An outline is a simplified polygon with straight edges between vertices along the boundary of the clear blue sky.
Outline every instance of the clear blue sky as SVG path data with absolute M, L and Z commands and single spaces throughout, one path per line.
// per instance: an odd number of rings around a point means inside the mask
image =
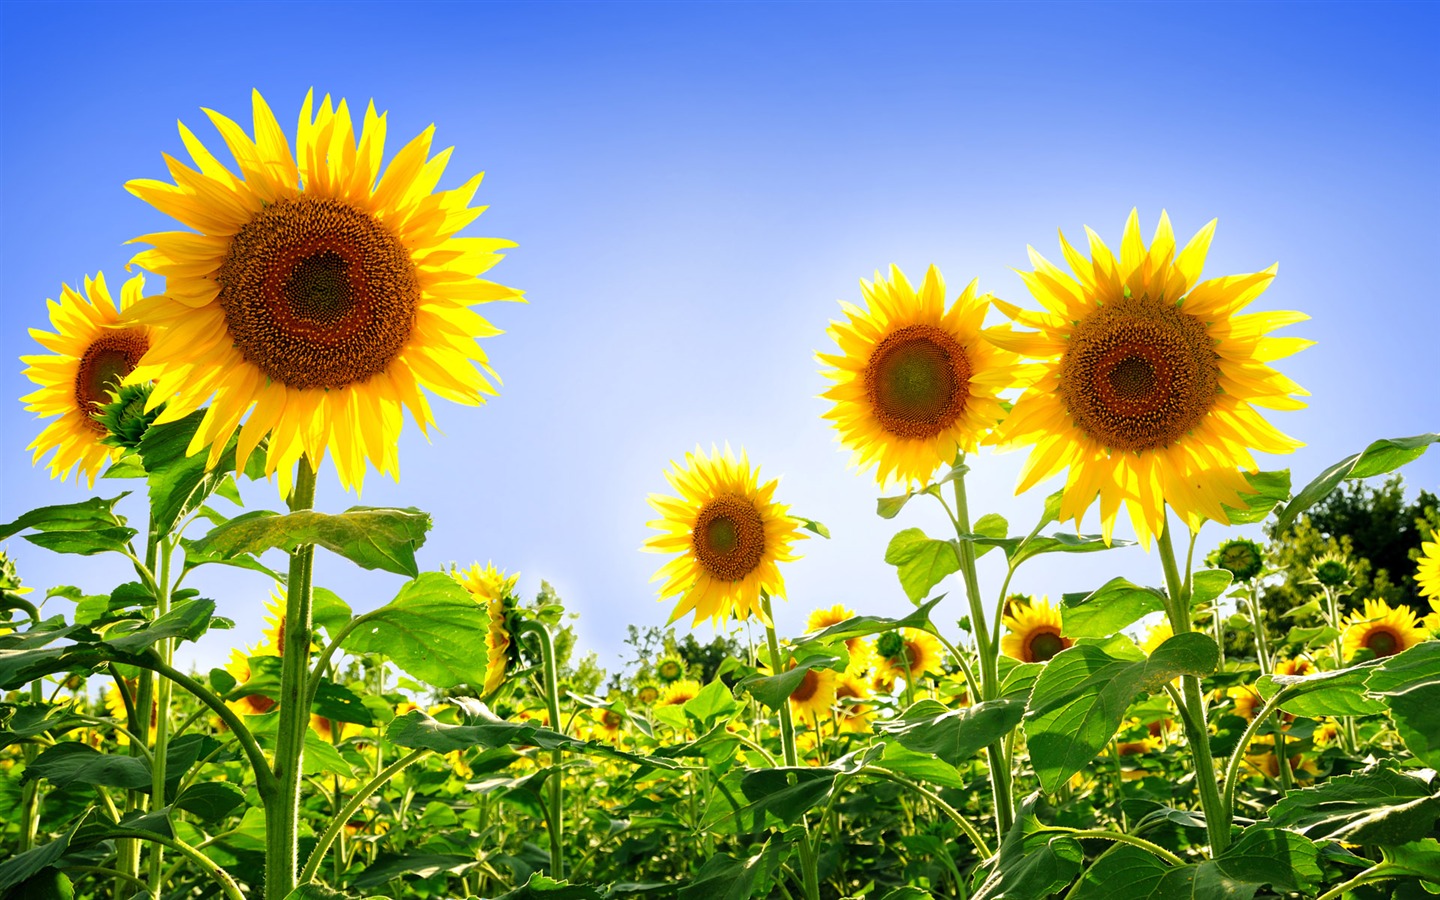
M 842 601 L 867 613 L 901 613 L 909 606 L 882 554 L 890 533 L 907 524 L 944 530 L 935 513 L 877 520 L 872 479 L 852 473 L 826 424 L 815 352 L 841 299 L 859 300 L 858 279 L 895 262 L 916 278 L 935 262 L 957 292 L 971 277 L 1007 300 L 1030 302 L 1012 267 L 1026 267 L 1026 243 L 1058 260 L 1055 230 L 1093 226 L 1114 245 L 1132 205 L 1149 232 L 1163 207 L 1186 237 L 1214 216 L 1221 220 L 1206 275 L 1252 272 L 1279 260 L 1279 275 L 1256 309 L 1301 309 L 1314 318 L 1287 331 L 1319 343 L 1280 367 L 1313 393 L 1309 409 L 1270 418 L 1309 445 L 1286 460 L 1302 481 L 1371 440 L 1440 429 L 1436 352 L 1440 321 L 1431 279 L 1440 240 L 1440 87 L 1432 41 L 1440 20 L 1432 4 L 660 4 L 45 4 L 0 3 L 0 259 L 4 269 L 0 425 L 0 520 L 87 494 L 31 468 L 25 446 L 41 426 L 14 399 L 31 390 L 16 357 L 35 351 L 25 327 L 45 325 L 44 299 L 100 268 L 117 284 L 133 236 L 173 226 L 121 187 L 128 178 L 165 176 L 161 153 L 182 154 L 177 118 L 215 145 L 202 105 L 248 122 L 250 89 L 259 88 L 289 130 L 308 87 L 390 111 L 391 150 L 433 121 L 439 146 L 456 146 L 445 187 L 486 170 L 479 201 L 492 207 L 469 232 L 519 241 L 493 276 L 527 291 L 531 303 L 484 309 L 508 333 L 485 344 L 505 388 L 483 409 L 438 405 L 443 435 L 429 445 L 409 426 L 401 442 L 402 483 L 371 476 L 363 503 L 422 506 L 436 517 L 421 565 L 492 560 L 522 574 L 527 593 L 546 577 L 580 616 L 581 641 L 611 665 L 627 624 L 661 624 L 667 615 L 648 580 L 662 558 L 638 552 L 667 461 L 700 443 L 743 444 L 797 512 L 829 523 L 834 540 L 805 542 L 805 559 L 790 566 L 781 630 L 796 631 L 807 609 Z M 1156 584 L 1159 560 L 1133 549 L 1032 565 L 1014 586 L 1054 596 L 1123 574 Z M 240 625 L 200 645 L 205 667 L 258 634 L 265 581 L 229 572 L 199 582 Z M 126 577 L 121 565 L 49 554 L 18 538 L 7 542 L 29 584 L 74 583 L 96 592 Z M 979 461 L 971 508 L 1002 511 L 1023 532 L 1049 486 L 1012 499 L 1020 453 Z M 365 610 L 390 598 L 400 580 L 321 558 L 316 578 Z M 1440 487 L 1440 450 L 1407 469 L 1411 489 Z M 325 473 L 317 503 L 332 512 L 355 502 Z M 277 503 L 270 487 L 248 491 L 253 503 Z

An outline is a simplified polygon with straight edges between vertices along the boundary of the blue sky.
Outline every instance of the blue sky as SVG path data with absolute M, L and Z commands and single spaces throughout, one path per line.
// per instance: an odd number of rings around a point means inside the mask
M 520 245 L 491 275 L 526 291 L 531 303 L 482 309 L 506 334 L 485 343 L 505 387 L 486 408 L 438 407 L 443 434 L 429 444 L 410 426 L 401 439 L 402 482 L 370 477 L 361 503 L 421 506 L 436 517 L 422 566 L 490 560 L 522 575 L 526 593 L 547 578 L 578 614 L 582 643 L 612 666 L 627 624 L 662 624 L 668 614 L 648 580 L 663 559 L 638 552 L 667 463 L 699 443 L 744 446 L 796 512 L 828 523 L 835 539 L 808 541 L 786 574 L 790 598 L 778 615 L 782 631 L 796 632 L 809 608 L 843 602 L 866 613 L 899 614 L 910 608 L 882 554 L 892 532 L 914 524 L 944 534 L 939 512 L 910 509 L 894 523 L 873 516 L 874 480 L 852 472 L 825 421 L 816 352 L 840 300 L 859 301 L 858 279 L 896 262 L 916 279 L 934 262 L 956 292 L 968 281 L 1022 305 L 1026 244 L 1058 260 L 1055 230 L 1092 226 L 1115 246 L 1128 210 L 1138 207 L 1147 235 L 1163 207 L 1186 238 L 1212 217 L 1221 220 L 1205 275 L 1252 272 L 1279 260 L 1279 277 L 1254 309 L 1303 309 L 1313 319 L 1286 331 L 1318 344 L 1279 366 L 1313 393 L 1309 408 L 1270 419 L 1309 445 L 1285 460 L 1301 482 L 1373 439 L 1440 430 L 1435 354 L 1440 319 L 1429 278 L 1436 261 L 1440 92 L 1429 39 L 1440 19 L 1428 4 L 223 4 L 32 4 L 0 4 L 0 254 L 4 275 L 0 386 L 10 399 L 30 391 L 16 357 L 36 350 L 24 329 L 45 324 L 44 299 L 101 268 L 117 283 L 134 237 L 172 224 L 121 188 L 128 178 L 165 176 L 161 153 L 182 154 L 177 118 L 217 146 L 201 106 L 248 122 L 250 89 L 258 87 L 290 130 L 307 88 L 390 110 L 390 152 L 433 121 L 438 147 L 456 146 L 444 188 L 485 170 L 479 201 L 491 207 L 467 233 L 508 237 Z M 31 466 L 25 446 L 41 426 L 13 400 L 0 406 L 0 520 L 89 493 Z M 1051 595 L 1095 587 L 1116 573 L 1156 584 L 1159 560 L 1135 548 L 1031 564 L 1014 587 Z M 197 581 L 239 628 L 206 637 L 194 659 L 213 666 L 231 644 L 256 640 L 267 583 L 229 572 Z M 1012 497 L 1022 453 L 980 458 L 971 484 L 973 511 L 1000 511 L 1025 532 L 1050 485 Z M 72 583 L 97 593 L 127 576 L 117 563 L 52 555 L 15 538 L 7 543 L 31 586 Z M 322 557 L 316 578 L 365 610 L 392 597 L 400 580 Z M 1411 488 L 1440 486 L 1440 451 L 1406 469 Z M 332 512 L 356 502 L 324 473 L 317 505 Z M 277 505 L 271 487 L 247 490 L 251 505 Z M 1224 537 L 1207 527 L 1202 549 Z

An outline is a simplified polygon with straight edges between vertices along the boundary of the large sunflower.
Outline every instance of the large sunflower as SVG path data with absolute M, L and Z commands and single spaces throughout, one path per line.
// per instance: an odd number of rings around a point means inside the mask
M 1393 609 L 1382 599 L 1365 599 L 1362 610 L 1355 610 L 1345 618 L 1342 649 L 1346 660 L 1351 659 L 1362 649 L 1367 650 L 1376 658 L 1391 656 L 1407 650 L 1428 638 L 1428 632 L 1419 626 L 1414 613 L 1409 607 L 1403 606 Z
M 713 447 L 709 458 L 698 446 L 683 468 L 677 463 L 665 476 L 680 497 L 650 495 L 649 503 L 662 517 L 647 524 L 663 532 L 646 540 L 645 549 L 662 553 L 681 553 L 661 567 L 651 581 L 665 579 L 659 598 L 681 597 L 669 620 L 673 622 L 693 610 L 695 625 L 706 617 L 719 624 L 733 614 L 742 621 L 755 611 L 763 621 L 767 619 L 759 601 L 761 592 L 783 596 L 784 584 L 777 563 L 797 559 L 790 545 L 803 536 L 797 521 L 787 515 L 788 507 L 772 500 L 778 479 L 760 485 L 758 467 L 753 469 L 743 451 L 738 462 L 727 445 L 723 455 Z
M 854 461 L 861 469 L 877 465 L 876 479 L 883 485 L 893 482 L 927 482 L 939 466 L 952 462 L 959 451 L 974 451 L 979 438 L 1005 415 L 998 393 L 1017 384 L 1016 356 L 991 344 L 981 326 L 988 310 L 989 295 L 977 297 L 973 280 L 947 310 L 945 284 L 937 268 L 930 266 L 918 294 L 898 267 L 892 265 L 890 281 L 883 280 L 877 271 L 874 283 L 860 282 L 867 309 L 842 302 L 847 321 L 833 321 L 826 332 L 838 345 L 840 354 L 817 354 L 818 360 L 833 367 L 822 373 L 836 384 L 821 395 L 835 404 L 823 417 L 834 421 L 841 442 L 854 451 Z
M 808 718 L 812 723 L 820 716 L 829 714 L 836 701 L 837 691 L 836 673 L 832 670 L 816 667 L 806 669 L 802 680 L 788 698 L 792 714 L 803 720 Z
M 486 676 L 483 691 L 487 696 L 503 685 L 509 661 L 512 640 L 507 621 L 508 606 L 520 573 L 507 576 L 503 570 L 497 570 L 491 562 L 483 570 L 477 563 L 466 570 L 453 570 L 452 575 L 471 595 L 477 602 L 486 605 L 489 621 L 486 638 L 487 654 Z
M 1032 333 L 1002 332 L 995 341 L 1042 363 L 1043 371 L 996 432 L 994 441 L 1008 446 L 1034 444 L 1021 473 L 1018 492 L 1069 468 L 1059 517 L 1078 523 L 1098 494 L 1103 533 L 1109 540 L 1122 501 L 1143 544 L 1163 530 L 1166 502 L 1194 529 L 1205 519 L 1229 523 L 1225 507 L 1243 507 L 1242 495 L 1252 492 L 1239 469 L 1257 470 L 1251 450 L 1287 454 L 1302 445 L 1272 427 L 1254 408 L 1297 409 L 1305 392 L 1267 364 L 1314 343 L 1305 339 L 1268 337 L 1272 330 L 1309 318 L 1298 312 L 1238 313 L 1266 289 L 1277 270 L 1197 281 L 1214 232 L 1213 220 L 1177 253 L 1172 226 L 1164 213 L 1148 250 L 1142 239 L 1134 210 L 1125 225 L 1119 258 L 1088 228 L 1091 256 L 1088 260 L 1060 236 L 1063 253 L 1076 274 L 1072 277 L 1029 249 L 1035 272 L 1019 273 L 1045 312 L 1026 311 L 998 300 L 996 305 L 1017 322 L 1040 330 Z
M 130 318 L 160 331 L 130 380 L 156 380 L 151 404 L 169 403 L 161 421 L 175 420 L 209 404 L 189 452 L 210 446 L 209 465 L 217 465 L 229 438 L 239 429 L 237 466 L 269 435 L 266 471 L 279 471 L 282 491 L 288 490 L 291 470 L 303 454 L 316 468 L 330 449 L 343 486 L 361 486 L 367 463 L 397 476 L 397 443 L 405 407 L 424 431 L 434 420 L 421 386 L 451 401 L 474 405 L 495 391 L 483 371 L 494 375 L 475 339 L 500 333 L 469 306 L 487 301 L 521 299 L 518 291 L 476 278 L 496 263 L 508 240 L 455 237 L 484 210 L 469 207 L 481 176 L 453 190 L 434 192 L 451 152 L 430 156 L 433 125 L 396 153 L 382 175 L 386 121 L 369 106 L 357 141 L 349 107 L 325 97 L 317 111 L 308 93 L 300 112 L 295 154 L 265 101 L 254 93 L 254 139 L 228 118 L 207 110 L 239 166 L 237 178 L 182 124 L 181 136 L 199 171 L 165 156 L 174 184 L 142 178 L 126 184 L 131 192 L 193 230 L 156 233 L 136 239 L 153 245 L 133 262 L 166 278 L 166 292 L 138 303 Z
M 41 387 L 22 398 L 27 410 L 45 418 L 58 415 L 26 448 L 34 450 L 34 462 L 53 449 L 55 453 L 49 463 L 51 477 L 67 479 L 73 467 L 86 477 L 91 487 L 103 466 L 123 450 L 101 443 L 108 432 L 93 415 L 112 399 L 111 394 L 134 369 L 151 345 L 151 332 L 147 326 L 121 323 L 122 313 L 141 299 L 144 278 L 138 275 L 124 282 L 118 307 L 111 297 L 102 272 L 93 277 L 84 279 L 83 294 L 63 284 L 60 301 L 47 300 L 54 333 L 30 329 L 31 336 L 54 355 L 23 355 L 24 374 Z
M 1440 534 L 1432 532 L 1430 541 L 1422 542 L 1422 553 L 1417 562 L 1417 569 L 1414 577 L 1422 598 L 1427 598 L 1433 610 L 1440 611 Z
M 1003 622 L 1009 632 L 1001 638 L 1002 653 L 1023 662 L 1045 662 L 1072 645 L 1071 639 L 1062 636 L 1062 622 L 1060 610 L 1052 605 L 1046 598 L 1030 604 L 1013 606 L 1012 612 L 1004 617 Z

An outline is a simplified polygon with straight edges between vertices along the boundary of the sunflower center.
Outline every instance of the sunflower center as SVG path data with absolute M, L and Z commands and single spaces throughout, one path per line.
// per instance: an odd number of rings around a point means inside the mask
M 1366 637 L 1364 644 L 1377 658 L 1395 654 L 1400 647 L 1399 636 L 1387 629 L 1374 629 Z
M 724 581 L 740 581 L 757 568 L 764 556 L 765 546 L 764 522 L 752 502 L 742 497 L 728 495 L 714 498 L 705 505 L 700 512 L 693 530 L 693 546 L 697 560 L 712 577 Z
M 813 669 L 807 669 L 800 683 L 790 696 L 791 700 L 798 703 L 803 703 L 811 699 L 819 688 L 819 677 Z
M 1112 450 L 1138 452 L 1166 447 L 1201 423 L 1210 410 L 1219 391 L 1219 362 L 1204 322 L 1174 306 L 1138 297 L 1104 305 L 1077 324 L 1060 365 L 1059 393 L 1071 417 L 1083 433 Z
M 235 347 L 271 379 L 296 389 L 334 389 L 361 382 L 382 371 L 402 352 L 413 330 L 421 291 L 414 264 L 402 243 L 371 215 L 343 201 L 329 198 L 300 197 L 271 204 L 238 231 L 215 278 L 220 285 L 219 302 Z
M 1035 634 L 1030 638 L 1028 648 L 1029 661 L 1036 662 L 1046 662 L 1068 646 L 1067 640 L 1061 637 L 1058 632 L 1051 630 L 1044 630 Z
M 131 328 L 104 332 L 90 344 L 80 359 L 74 383 L 74 397 L 77 409 L 84 413 L 87 427 L 100 435 L 106 432 L 105 426 L 89 415 L 111 401 L 111 392 L 117 390 L 123 380 L 136 366 L 149 347 L 148 337 L 143 330 Z
M 884 338 L 875 349 L 865 370 L 865 386 L 874 415 L 884 430 L 901 438 L 929 438 L 937 435 L 954 423 L 965 410 L 971 373 L 970 363 L 963 347 L 947 332 L 937 326 L 918 324 L 899 328 Z

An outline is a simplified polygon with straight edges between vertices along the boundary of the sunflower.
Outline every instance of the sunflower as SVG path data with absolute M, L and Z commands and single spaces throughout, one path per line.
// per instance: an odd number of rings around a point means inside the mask
M 1043 597 L 1033 604 L 1012 606 L 1012 613 L 1005 616 L 1003 622 L 1010 633 L 1002 637 L 1002 653 L 1023 662 L 1045 662 L 1072 645 L 1071 639 L 1061 636 L 1062 624 L 1060 610 Z
M 658 687 L 651 683 L 646 683 L 639 685 L 636 689 L 636 701 L 643 706 L 649 706 L 655 703 L 660 697 L 660 691 Z
M 1421 554 L 1418 559 L 1416 572 L 1414 577 L 1421 597 L 1428 599 L 1432 609 L 1440 613 L 1440 533 L 1432 532 L 1430 541 L 1422 542 Z
M 58 419 L 48 424 L 26 449 L 34 450 L 34 462 L 53 449 L 49 464 L 50 476 L 66 480 L 73 468 L 86 477 L 91 488 L 103 465 L 119 456 L 123 449 L 102 443 L 108 431 L 95 417 L 151 347 L 151 329 L 143 325 L 122 323 L 122 314 L 139 301 L 143 290 L 143 277 L 138 275 L 124 282 L 118 307 L 111 297 L 102 272 L 84 280 L 83 294 L 63 284 L 60 301 L 47 300 L 54 333 L 31 329 L 31 336 L 54 355 L 21 356 L 27 367 L 23 373 L 40 388 L 22 398 L 27 410 L 45 418 L 58 415 Z
M 1244 538 L 1235 538 L 1222 542 L 1207 558 L 1207 562 L 1213 566 L 1230 572 L 1237 583 L 1247 582 L 1259 575 L 1263 571 L 1264 555 L 1263 548 L 1254 541 Z
M 132 261 L 166 278 L 166 292 L 139 302 L 128 317 L 160 332 L 129 380 L 156 380 L 150 405 L 169 404 L 159 421 L 172 421 L 210 404 L 189 448 L 193 454 L 209 444 L 208 466 L 217 466 L 228 440 L 238 431 L 238 469 L 267 435 L 266 472 L 280 472 L 280 490 L 288 494 L 291 470 L 302 455 L 317 469 L 329 449 L 345 489 L 362 485 L 367 462 L 396 477 L 403 406 L 424 432 L 435 421 L 421 387 L 457 403 L 477 405 L 495 391 L 485 373 L 495 376 L 475 339 L 500 333 L 469 306 L 490 301 L 522 299 L 518 291 L 476 278 L 496 263 L 508 240 L 455 237 L 484 210 L 470 207 L 480 176 L 453 190 L 434 192 L 451 152 L 430 157 L 433 125 L 396 153 L 382 175 L 386 119 L 367 108 L 358 141 L 348 106 L 325 97 L 317 111 L 308 93 L 300 111 L 295 154 L 264 99 L 253 93 L 255 138 L 226 117 L 206 110 L 238 164 L 237 178 L 182 124 L 180 134 L 199 171 L 165 157 L 175 183 L 145 179 L 130 181 L 126 189 L 194 231 L 161 232 L 136 239 L 152 245 Z
M 879 665 L 884 669 L 884 673 L 890 680 L 903 677 L 913 681 L 926 673 L 943 674 L 943 652 L 939 641 L 930 633 L 917 629 L 905 628 L 898 632 L 888 632 L 881 636 L 876 649 Z
M 1306 657 L 1295 657 L 1275 662 L 1272 673 L 1276 675 L 1299 676 L 1313 674 L 1316 670 L 1315 664 Z
M 619 713 L 607 708 L 591 709 L 592 719 L 592 733 L 602 741 L 613 742 L 619 737 L 625 718 Z
M 828 608 L 817 609 L 810 612 L 806 622 L 806 632 L 811 633 L 820 631 L 853 618 L 855 613 L 842 604 L 836 604 Z M 858 674 L 868 668 L 873 658 L 873 648 L 870 641 L 863 637 L 848 638 L 845 643 L 850 658 L 846 671 L 852 674 Z
M 667 684 L 676 681 L 685 676 L 687 669 L 684 661 L 672 654 L 661 659 L 657 664 L 655 670 L 657 676 L 662 682 Z
M 861 701 L 868 699 L 871 693 L 870 684 L 848 671 L 838 675 L 835 680 L 834 688 L 835 696 L 834 707 L 836 722 L 841 731 L 870 732 L 870 705 Z
M 1270 778 L 1279 778 L 1279 758 L 1275 751 L 1275 737 L 1270 734 L 1262 734 L 1254 737 L 1245 750 L 1244 760 L 1253 773 Z M 1318 772 L 1318 768 L 1314 760 L 1298 753 L 1289 756 L 1290 769 L 1297 782 L 1310 782 Z
M 816 354 L 819 361 L 833 367 L 822 373 L 835 384 L 821 396 L 835 404 L 823 417 L 834 422 L 842 444 L 854 451 L 853 462 L 864 470 L 875 464 L 879 484 L 927 482 L 939 466 L 953 462 L 959 452 L 974 452 L 980 438 L 1006 414 L 998 393 L 1017 384 L 1017 356 L 990 343 L 982 324 L 989 307 L 989 295 L 977 297 L 973 280 L 947 310 L 944 280 L 935 266 L 929 268 L 918 294 L 898 267 L 892 265 L 888 282 L 877 271 L 874 283 L 860 282 L 867 309 L 842 302 L 847 321 L 832 321 L 827 332 L 841 351 L 837 354 Z
M 1347 660 L 1363 649 L 1369 651 L 1372 657 L 1379 658 L 1398 654 L 1427 639 L 1429 634 L 1420 627 L 1412 610 L 1407 605 L 1392 609 L 1383 599 L 1365 599 L 1363 612 L 1354 610 L 1344 621 L 1343 652 Z
M 1236 686 L 1226 689 L 1226 695 L 1234 702 L 1234 714 L 1248 722 L 1253 719 L 1257 711 L 1264 706 L 1265 701 L 1254 688 L 1247 686 Z
M 699 682 L 693 679 L 681 679 L 666 686 L 658 702 L 658 706 L 682 706 L 687 702 L 697 696 L 701 689 Z
M 828 715 L 835 703 L 837 694 L 836 673 L 828 669 L 814 667 L 806 669 L 800 682 L 788 697 L 792 715 L 803 720 L 807 718 L 813 721 L 822 715 Z
M 1029 249 L 1035 272 L 1019 274 L 1046 311 L 1036 313 L 996 300 L 996 305 L 1015 321 L 1039 332 L 999 331 L 996 343 L 1039 361 L 1044 373 L 1023 393 L 993 439 L 1004 446 L 1034 445 L 1021 473 L 1017 493 L 1069 468 L 1059 518 L 1079 522 L 1098 494 L 1103 534 L 1109 541 L 1122 500 L 1142 544 L 1163 531 L 1166 502 L 1195 530 L 1205 518 L 1228 524 L 1227 507 L 1244 507 L 1243 494 L 1254 493 L 1238 469 L 1257 470 L 1251 450 L 1285 454 L 1303 445 L 1270 426 L 1255 408 L 1298 409 L 1305 391 L 1267 365 L 1314 343 L 1304 339 L 1268 337 L 1270 331 L 1308 318 L 1296 312 L 1238 313 L 1266 289 L 1277 270 L 1197 281 L 1213 235 L 1213 220 L 1178 253 L 1169 218 L 1163 211 L 1149 250 L 1142 241 L 1136 212 L 1132 211 L 1125 227 L 1119 260 L 1089 228 L 1090 260 L 1059 236 L 1074 278 Z
M 1147 656 L 1152 654 L 1166 641 L 1174 636 L 1173 626 L 1167 619 L 1147 628 L 1146 636 L 1139 646 Z
M 278 653 L 266 653 L 254 650 L 243 651 L 238 648 L 232 648 L 229 660 L 225 663 L 224 668 L 235 680 L 237 687 L 248 683 L 252 675 L 249 658 L 253 656 L 270 655 L 278 655 Z M 270 711 L 277 705 L 275 700 L 262 694 L 254 693 L 226 703 L 236 713 L 243 716 L 260 715 Z
M 487 695 L 494 693 L 504 682 L 509 659 L 512 640 L 507 620 L 507 613 L 519 575 L 508 575 L 502 570 L 498 570 L 489 562 L 483 570 L 478 563 L 465 570 L 452 570 L 452 575 L 471 595 L 476 601 L 487 606 L 488 624 L 486 639 L 487 653 L 486 676 L 482 691 Z
M 733 614 L 743 621 L 754 610 L 765 624 L 770 624 L 760 602 L 760 594 L 783 595 L 784 585 L 777 563 L 796 559 L 790 544 L 803 536 L 797 521 L 786 514 L 789 507 L 772 501 L 777 479 L 760 486 L 758 468 L 752 469 L 743 449 L 738 462 L 727 444 L 723 456 L 713 447 L 708 459 L 698 446 L 694 454 L 687 454 L 684 469 L 677 464 L 665 476 L 680 497 L 650 495 L 649 503 L 662 517 L 647 524 L 663 532 L 646 540 L 645 549 L 662 553 L 681 553 L 661 567 L 651 581 L 665 579 L 659 598 L 681 597 L 669 620 L 673 622 L 693 610 L 695 626 L 706 617 L 718 624 Z

